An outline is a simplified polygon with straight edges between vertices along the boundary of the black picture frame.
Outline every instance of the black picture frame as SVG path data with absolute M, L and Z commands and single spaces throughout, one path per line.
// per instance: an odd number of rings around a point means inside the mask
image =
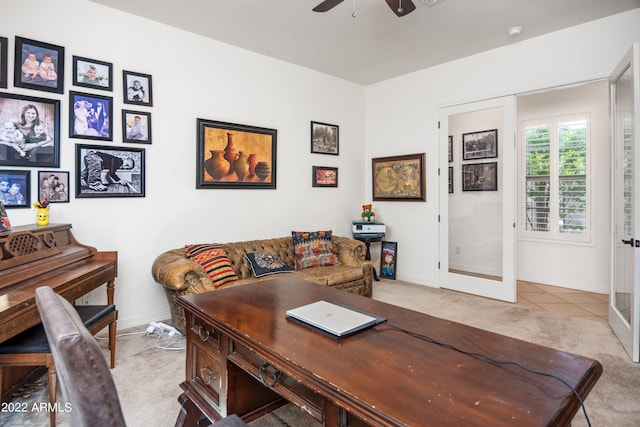
M 463 160 L 471 160 L 487 158 L 494 158 L 498 157 L 498 129 L 487 130 L 467 133 L 463 133 L 462 136 Z
M 448 162 L 453 162 L 453 137 L 454 136 L 450 135 L 448 137 Z
M 0 88 L 8 88 L 8 49 L 9 45 L 8 38 L 4 37 L 0 37 Z
M 152 143 L 151 126 L 151 113 L 147 112 L 127 110 L 122 110 L 122 134 L 123 142 L 131 143 L 150 144 Z
M 38 188 L 37 193 L 38 197 L 37 200 L 42 200 L 47 199 L 51 203 L 70 203 L 70 174 L 68 171 L 50 170 L 38 170 L 37 177 Z
M 113 67 L 112 63 L 73 55 L 72 59 L 73 77 L 73 85 L 83 87 L 106 91 L 113 91 Z
M 145 197 L 145 148 L 118 147 L 94 145 L 76 144 L 76 173 L 75 192 L 76 198 Z
M 0 166 L 43 167 L 59 168 L 60 154 L 60 100 L 50 99 L 6 93 L 0 93 Z M 13 122 L 15 129 L 11 130 L 6 129 L 7 123 Z M 15 132 L 19 131 L 22 135 Z
M 17 87 L 38 90 L 63 94 L 64 78 L 64 54 L 65 48 L 61 46 L 16 36 L 15 41 L 14 86 Z M 42 62 L 47 61 L 51 63 L 53 68 L 45 71 L 35 65 L 35 61 L 42 67 Z
M 332 155 L 339 155 L 339 126 L 331 124 L 313 121 L 310 121 L 310 131 L 311 153 L 327 154 Z
M 30 170 L 10 170 L 0 169 L 0 193 L 0 198 L 3 202 L 5 208 L 31 208 L 31 193 Z
M 139 73 L 131 71 L 123 70 L 123 102 L 126 104 L 131 104 L 149 106 L 149 107 L 153 106 L 152 85 L 152 76 L 148 74 Z
M 113 97 L 104 96 L 93 94 L 69 91 L 69 138 L 77 138 L 106 141 L 113 141 Z
M 312 166 L 312 187 L 338 187 L 338 167 Z
M 449 166 L 448 169 L 448 193 L 454 193 L 454 170 L 453 166 Z
M 498 187 L 497 162 L 491 162 L 487 163 L 480 163 L 462 164 L 462 177 L 463 191 L 497 191 Z
M 196 188 L 201 189 L 227 188 L 232 189 L 276 189 L 277 164 L 277 130 L 275 129 L 222 122 L 204 119 L 197 119 Z M 241 160 L 236 169 L 235 165 L 236 160 Z
M 397 242 L 383 241 L 381 243 L 380 272 L 379 277 L 381 278 L 396 279 L 397 255 Z

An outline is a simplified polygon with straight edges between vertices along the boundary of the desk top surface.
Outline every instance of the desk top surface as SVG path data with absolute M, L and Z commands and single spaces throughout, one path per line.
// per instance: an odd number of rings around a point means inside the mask
M 179 298 L 179 304 L 198 315 L 236 341 L 253 349 L 260 357 L 362 418 L 383 425 L 450 425 L 487 426 L 567 425 L 580 406 L 569 387 L 550 375 L 556 375 L 576 390 L 584 400 L 601 374 L 602 366 L 595 360 L 515 339 L 322 286 L 289 276 L 281 275 L 271 280 Z M 285 311 L 319 300 L 342 304 L 387 318 L 387 322 L 352 336 L 337 340 L 285 319 Z M 517 364 L 548 375 L 537 375 L 520 368 Z

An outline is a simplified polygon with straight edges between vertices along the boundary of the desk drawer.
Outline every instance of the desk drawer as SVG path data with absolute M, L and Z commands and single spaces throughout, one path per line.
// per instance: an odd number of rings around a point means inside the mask
M 191 372 L 188 373 L 188 377 L 195 386 L 204 393 L 204 397 L 213 402 L 216 406 L 219 405 L 223 379 L 220 363 L 205 351 L 198 346 L 199 345 L 191 344 L 191 354 L 194 362 L 190 364 Z
M 220 354 L 220 348 L 221 336 L 220 332 L 216 330 L 198 317 L 191 315 L 190 327 L 188 331 L 188 342 L 195 342 L 202 344 L 203 348 L 214 350 L 216 354 Z

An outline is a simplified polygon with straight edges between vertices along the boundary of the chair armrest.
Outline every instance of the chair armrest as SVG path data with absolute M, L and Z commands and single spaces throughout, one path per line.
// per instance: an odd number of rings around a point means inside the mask
M 214 289 L 213 284 L 201 265 L 196 262 L 191 260 L 184 255 L 184 250 L 180 249 L 174 249 L 166 252 L 156 257 L 152 266 L 152 275 L 155 281 L 168 289 L 179 291 L 193 287 L 201 292 Z

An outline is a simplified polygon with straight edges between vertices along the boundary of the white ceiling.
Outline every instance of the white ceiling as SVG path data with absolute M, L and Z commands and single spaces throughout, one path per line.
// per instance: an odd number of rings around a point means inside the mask
M 366 85 L 547 33 L 640 7 L 640 0 L 445 0 L 433 6 L 428 6 L 420 0 L 413 0 L 416 10 L 400 19 L 393 13 L 384 0 L 346 0 L 328 12 L 320 13 L 311 11 L 321 0 L 89 0 L 226 43 L 358 83 Z M 507 29 L 514 26 L 523 26 L 522 34 L 515 38 L 508 36 Z M 353 18 L 354 1 L 357 17 Z

